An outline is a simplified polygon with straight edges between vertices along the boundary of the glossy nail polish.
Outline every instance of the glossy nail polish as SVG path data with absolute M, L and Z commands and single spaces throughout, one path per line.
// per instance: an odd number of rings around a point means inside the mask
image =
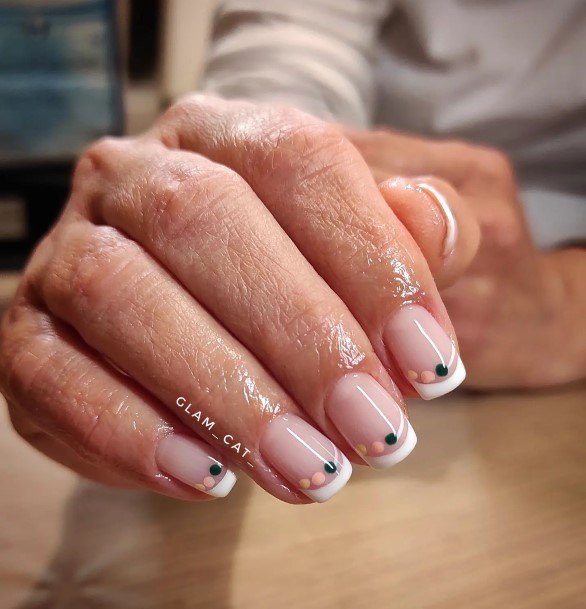
M 442 257 L 448 257 L 454 251 L 457 240 L 457 225 L 455 217 L 447 200 L 439 190 L 425 182 L 418 182 L 417 187 L 433 199 L 443 215 L 446 223 L 446 231 L 442 251 Z
M 316 502 L 325 502 L 345 486 L 352 473 L 351 464 L 338 448 L 325 436 L 311 425 L 299 417 L 291 414 L 284 414 L 272 420 L 268 425 L 261 438 L 260 449 L 263 457 L 285 478 L 295 487 Z
M 379 468 L 389 467 L 398 463 L 407 457 L 415 447 L 417 440 L 415 433 L 403 411 L 390 395 L 372 376 L 362 373 L 345 375 L 335 384 L 326 401 L 326 412 L 336 427 L 354 449 L 369 465 Z
M 226 496 L 232 489 L 236 481 L 236 476 L 225 464 L 220 454 L 201 441 L 180 434 L 172 434 L 167 436 L 160 442 L 156 452 L 156 461 L 159 468 L 165 473 L 198 490 L 218 498 Z
M 452 391 L 464 381 L 466 374 L 464 366 L 454 343 L 431 314 L 424 308 L 418 305 L 403 306 L 389 321 L 384 331 L 384 338 L 387 349 L 391 352 L 405 376 L 423 399 L 434 399 Z

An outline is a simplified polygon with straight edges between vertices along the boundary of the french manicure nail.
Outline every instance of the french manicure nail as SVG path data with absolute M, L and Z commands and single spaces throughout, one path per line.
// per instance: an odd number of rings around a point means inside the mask
M 295 487 L 316 502 L 325 502 L 345 486 L 352 473 L 351 464 L 343 454 L 330 440 L 301 418 L 290 414 L 284 414 L 272 420 L 268 425 L 261 438 L 260 449 L 263 457 L 274 466 L 277 471 Z
M 446 234 L 444 239 L 442 255 L 445 257 L 449 256 L 455 248 L 457 237 L 457 225 L 455 217 L 447 200 L 439 190 L 429 184 L 423 182 L 419 182 L 415 185 L 434 200 L 444 216 L 446 224 Z
M 177 434 L 172 434 L 167 436 L 160 442 L 156 452 L 156 461 L 158 466 L 162 471 L 186 484 L 215 497 L 225 497 L 232 489 L 237 480 L 234 472 L 227 467 L 218 453 L 202 442 L 186 436 Z
M 416 445 L 417 437 L 406 416 L 388 392 L 370 375 L 364 373 L 348 374 L 336 382 L 326 401 L 326 412 L 340 432 L 359 455 L 371 466 L 383 468 L 397 464 L 409 455 Z
M 401 308 L 389 321 L 384 331 L 384 339 L 387 347 L 392 353 L 403 373 L 422 398 L 427 400 L 439 397 L 453 390 L 465 380 L 466 372 L 455 345 L 431 314 L 424 308 L 418 305 L 409 305 Z

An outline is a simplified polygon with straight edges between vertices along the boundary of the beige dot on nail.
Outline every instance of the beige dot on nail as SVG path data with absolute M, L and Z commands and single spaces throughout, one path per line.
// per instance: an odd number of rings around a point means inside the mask
M 196 484 L 194 485 L 197 490 L 205 492 L 206 491 L 206 487 L 202 484 Z
M 407 376 L 409 380 L 415 380 L 419 377 L 418 376 L 417 372 L 413 370 L 409 370 L 407 373 Z
M 314 473 L 311 479 L 311 482 L 316 486 L 321 486 L 325 481 L 325 475 L 321 472 L 317 472 L 315 473 Z
M 362 455 L 366 455 L 367 453 L 367 449 L 365 445 L 363 444 L 358 444 L 355 448 L 358 454 Z
M 381 441 L 376 441 L 372 443 L 372 449 L 375 454 L 380 454 L 384 452 L 384 445 Z
M 304 489 L 308 489 L 310 487 L 311 483 L 312 482 L 308 479 L 301 479 L 299 483 L 300 488 Z
M 207 489 L 211 488 L 215 485 L 215 481 L 213 477 L 211 476 L 206 476 L 203 481 L 204 484 Z
M 426 370 L 421 373 L 421 379 L 423 383 L 429 383 L 434 381 L 436 377 L 434 373 Z

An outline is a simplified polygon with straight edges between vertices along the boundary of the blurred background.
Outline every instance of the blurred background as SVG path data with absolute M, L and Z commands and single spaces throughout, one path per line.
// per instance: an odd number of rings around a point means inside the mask
M 102 135 L 136 133 L 147 127 L 163 105 L 175 97 L 196 87 L 203 63 L 214 4 L 213 0 L 126 1 L 102 0 L 51 1 L 25 0 L 16 2 L 0 0 L 0 270 L 13 270 L 21 267 L 33 245 L 54 221 L 67 195 L 70 174 L 75 157 L 90 143 Z
M 568 387 L 536 394 L 460 395 L 411 406 L 420 444 L 412 457 L 393 472 L 377 473 L 358 468 L 346 490 L 330 504 L 291 508 L 256 489 L 243 476 L 229 499 L 195 506 L 140 492 L 111 490 L 82 480 L 25 445 L 12 430 L 2 407 L 0 431 L 0 607 L 23 609 L 192 608 L 424 609 L 578 609 L 586 606 L 586 434 L 584 387 Z M 14 293 L 20 269 L 38 239 L 55 220 L 67 196 L 73 161 L 85 146 L 102 135 L 141 132 L 172 99 L 196 87 L 203 63 L 215 4 L 213 0 L 54 0 L 0 0 L 0 312 Z

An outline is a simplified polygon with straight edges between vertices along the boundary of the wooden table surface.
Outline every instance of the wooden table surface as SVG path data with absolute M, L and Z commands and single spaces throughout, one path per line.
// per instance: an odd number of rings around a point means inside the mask
M 241 479 L 229 498 L 206 504 L 188 504 L 145 493 L 112 490 L 83 481 L 35 452 L 15 435 L 3 413 L 0 432 L 0 608 L 112 609 L 173 609 L 177 608 L 298 609 L 584 609 L 586 605 L 586 389 L 583 385 L 541 393 L 476 396 L 462 394 L 430 403 L 412 403 L 413 422 L 419 437 L 418 449 L 402 464 L 384 474 L 357 467 L 348 487 L 328 504 L 296 507 L 282 504 Z

